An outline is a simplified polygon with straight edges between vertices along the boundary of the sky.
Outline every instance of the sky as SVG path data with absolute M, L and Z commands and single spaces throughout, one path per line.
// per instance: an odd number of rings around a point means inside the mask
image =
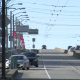
M 66 48 L 71 45 L 72 46 L 76 47 L 76 45 L 80 45 L 80 0 L 11 0 L 13 1 L 9 2 L 7 6 L 9 6 L 13 4 L 19 3 L 23 3 L 23 5 L 15 5 L 11 7 L 16 8 L 20 8 L 25 7 L 25 9 L 23 10 L 17 10 L 12 13 L 15 14 L 19 12 L 26 11 L 26 13 L 20 13 L 14 17 L 18 17 L 19 21 L 20 20 L 22 24 L 27 25 L 29 25 L 29 29 L 37 29 L 39 30 L 38 34 L 29 34 L 26 32 L 23 33 L 24 40 L 26 49 L 32 49 L 32 45 L 35 44 L 35 49 L 41 49 L 43 44 L 44 45 L 48 46 L 47 47 L 47 49 L 54 49 L 56 47 L 64 49 L 68 49 Z M 20 17 L 17 16 L 22 15 L 24 15 L 27 14 L 30 20 L 26 20 L 28 19 L 22 16 Z M 13 9 L 9 9 L 8 12 L 9 15 L 10 11 L 13 11 Z M 35 38 L 35 42 L 33 44 L 32 38 Z

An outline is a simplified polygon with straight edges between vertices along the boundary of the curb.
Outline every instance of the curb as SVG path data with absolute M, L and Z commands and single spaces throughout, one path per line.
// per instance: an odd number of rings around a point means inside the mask
M 18 73 L 18 69 L 8 69 L 10 70 L 6 70 L 6 80 L 14 80 L 14 79 Z M 1 80 L 1 76 L 0 79 Z M 1 74 L 0 73 L 0 75 L 1 75 Z

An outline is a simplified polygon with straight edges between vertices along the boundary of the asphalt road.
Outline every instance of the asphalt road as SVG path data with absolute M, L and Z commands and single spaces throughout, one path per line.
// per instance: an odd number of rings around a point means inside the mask
M 66 54 L 58 52 L 54 50 L 41 50 L 38 52 L 41 52 L 37 55 L 41 56 L 39 58 L 39 67 L 32 66 L 31 65 L 30 70 L 18 70 L 18 73 L 15 79 L 16 80 L 30 80 L 28 79 L 37 80 L 50 80 L 48 79 L 55 80 L 80 80 L 80 59 L 75 58 Z

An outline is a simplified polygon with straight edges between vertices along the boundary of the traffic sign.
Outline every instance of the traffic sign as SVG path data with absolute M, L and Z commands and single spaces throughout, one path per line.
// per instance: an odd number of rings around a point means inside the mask
M 29 34 L 38 34 L 38 29 L 29 29 L 28 35 Z
M 6 16 L 5 15 L 6 22 L 5 20 L 6 24 L 5 22 L 6 25 L 4 26 L 6 26 L 12 21 Z M 0 15 L 0 27 L 2 27 L 2 15 Z

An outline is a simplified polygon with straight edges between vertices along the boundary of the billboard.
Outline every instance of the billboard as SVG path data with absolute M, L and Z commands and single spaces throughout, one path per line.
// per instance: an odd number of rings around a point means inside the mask
M 16 32 L 29 32 L 29 25 L 17 25 L 16 28 Z

